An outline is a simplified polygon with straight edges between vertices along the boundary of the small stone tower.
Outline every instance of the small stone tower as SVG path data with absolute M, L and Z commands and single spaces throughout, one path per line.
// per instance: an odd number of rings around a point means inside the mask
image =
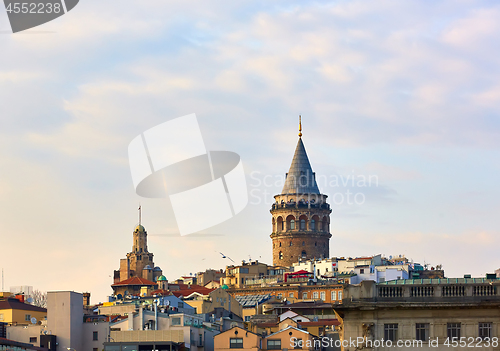
M 133 245 L 132 252 L 127 254 L 127 258 L 130 264 L 131 276 L 136 276 L 151 280 L 151 278 L 144 276 L 143 270 L 146 266 L 150 266 L 145 269 L 150 269 L 154 266 L 153 259 L 153 253 L 148 252 L 147 243 L 147 233 L 144 227 L 139 224 L 135 229 L 133 233 Z
M 301 123 L 299 123 L 299 138 L 289 171 L 286 175 L 285 183 L 281 194 L 274 196 L 275 201 L 270 211 L 272 215 L 272 232 L 271 237 L 273 245 L 273 264 L 280 266 L 289 266 L 300 260 L 329 258 L 329 240 L 331 236 L 329 227 L 331 210 L 329 205 L 326 201 L 327 195 L 321 194 L 316 182 L 315 174 L 312 170 L 302 139 L 302 130 Z

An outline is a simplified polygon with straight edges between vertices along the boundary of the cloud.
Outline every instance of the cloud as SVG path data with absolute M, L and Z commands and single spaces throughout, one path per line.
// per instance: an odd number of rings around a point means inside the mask
M 21 245 L 11 236 L 6 237 L 6 262 L 14 262 L 18 250 L 32 258 L 54 243 L 55 260 L 47 259 L 47 288 L 61 286 L 86 289 L 76 278 L 85 273 L 85 281 L 97 281 L 91 288 L 102 298 L 109 292 L 107 277 L 127 251 L 139 201 L 148 209 L 144 218 L 152 233 L 175 232 L 176 224 L 168 205 L 136 197 L 130 178 L 126 152 L 128 143 L 140 132 L 172 118 L 196 112 L 209 150 L 233 150 L 241 155 L 247 173 L 258 170 L 265 174 L 284 174 L 289 167 L 297 137 L 297 114 L 303 115 L 305 141 L 313 167 L 319 174 L 348 174 L 354 167 L 359 174 L 378 174 L 380 186 L 366 188 L 367 205 L 362 207 L 337 207 L 332 215 L 333 247 L 338 255 L 361 255 L 360 250 L 410 251 L 414 257 L 443 257 L 443 264 L 450 266 L 478 245 L 467 241 L 476 236 L 488 247 L 498 247 L 494 241 L 495 217 L 483 208 L 493 206 L 497 194 L 498 122 L 499 74 L 497 64 L 498 6 L 445 0 L 432 3 L 388 1 L 291 2 L 256 3 L 251 1 L 174 3 L 157 0 L 142 3 L 126 0 L 116 4 L 90 0 L 81 3 L 71 13 L 44 26 L 45 34 L 0 35 L 0 127 L 0 166 L 7 171 L 0 174 L 0 204 L 7 209 L 4 230 L 24 238 L 27 244 Z M 214 234 L 231 233 L 235 236 L 203 238 L 196 241 L 151 237 L 157 260 L 170 278 L 204 268 L 204 263 L 179 266 L 168 258 L 193 245 L 197 257 L 208 247 L 222 251 L 236 260 L 258 255 L 271 260 L 269 204 L 262 201 L 214 230 Z M 467 186 L 478 191 L 478 199 L 466 204 L 452 195 L 462 193 L 465 177 L 476 177 L 478 173 L 492 175 Z M 21 276 L 41 284 L 34 266 L 8 267 L 18 274 L 12 284 L 25 284 Z M 100 254 L 106 250 L 102 263 L 88 262 L 85 253 Z M 492 260 L 477 265 L 479 271 L 498 264 Z M 70 258 L 61 254 L 76 248 L 84 250 Z M 221 269 L 225 262 L 214 260 L 206 263 Z M 271 201 L 275 186 L 262 196 Z M 438 213 L 448 214 L 445 220 L 437 218 Z M 73 277 L 62 285 L 60 277 Z M 167 247 L 174 242 L 178 250 Z

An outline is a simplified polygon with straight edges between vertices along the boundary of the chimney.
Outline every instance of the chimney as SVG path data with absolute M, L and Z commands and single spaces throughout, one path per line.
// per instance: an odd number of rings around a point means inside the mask
M 83 292 L 83 305 L 85 306 L 89 306 L 90 304 L 90 298 L 91 294 L 89 292 L 85 292 L 84 294 Z

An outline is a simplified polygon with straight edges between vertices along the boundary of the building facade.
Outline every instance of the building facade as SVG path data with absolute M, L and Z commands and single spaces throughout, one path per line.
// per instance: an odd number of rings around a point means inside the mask
M 483 350 L 498 350 L 500 331 L 500 281 L 481 278 L 452 278 L 448 279 L 423 279 L 399 280 L 377 284 L 371 281 L 364 281 L 359 285 L 346 287 L 344 303 L 333 307 L 342 323 L 341 340 L 345 342 L 344 351 L 364 349 L 373 350 L 384 350 L 408 348 L 427 350 L 445 349 L 450 350 L 464 350 L 479 346 Z M 359 340 L 352 344 L 350 340 Z

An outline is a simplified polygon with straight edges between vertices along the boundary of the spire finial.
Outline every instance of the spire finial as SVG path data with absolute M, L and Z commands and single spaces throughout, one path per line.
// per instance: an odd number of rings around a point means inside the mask
M 300 139 L 302 136 L 302 130 L 301 119 L 301 115 L 299 115 L 299 133 L 298 135 Z

